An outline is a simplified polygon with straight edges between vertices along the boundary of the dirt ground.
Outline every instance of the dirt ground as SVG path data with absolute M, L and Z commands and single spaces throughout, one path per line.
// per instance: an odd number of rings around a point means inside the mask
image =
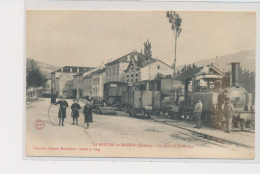
M 238 147 L 231 145 L 222 146 L 200 138 L 185 130 L 165 124 L 146 119 L 135 118 L 127 116 L 124 112 L 120 112 L 116 115 L 105 115 L 93 114 L 93 122 L 88 129 L 83 128 L 83 115 L 82 111 L 84 104 L 80 104 L 82 108 L 80 112 L 79 125 L 71 125 L 72 121 L 71 114 L 71 109 L 67 107 L 67 117 L 65 121 L 64 127 L 58 125 L 58 117 L 57 119 L 58 110 L 58 106 L 51 106 L 49 98 L 40 101 L 27 104 L 26 111 L 26 156 L 48 156 L 93 157 L 146 157 L 169 158 L 231 158 L 250 159 L 254 158 L 254 149 Z M 42 120 L 44 126 L 40 131 L 36 124 L 36 120 Z M 70 107 L 72 100 L 67 100 Z

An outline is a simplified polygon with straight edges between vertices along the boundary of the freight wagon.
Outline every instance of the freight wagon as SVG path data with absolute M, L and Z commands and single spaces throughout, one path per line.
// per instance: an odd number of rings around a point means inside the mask
M 128 90 L 124 92 L 124 96 L 123 100 L 125 105 L 126 105 L 126 110 L 129 114 L 129 115 L 134 117 L 140 114 L 144 117 L 151 118 L 151 116 L 152 112 L 160 109 L 161 101 L 161 95 L 160 91 L 152 91 L 138 90 L 134 90 L 129 88 Z
M 123 82 L 108 82 L 104 84 L 104 100 L 108 105 L 112 105 L 121 106 L 122 104 L 122 99 L 123 93 L 127 90 L 128 84 Z

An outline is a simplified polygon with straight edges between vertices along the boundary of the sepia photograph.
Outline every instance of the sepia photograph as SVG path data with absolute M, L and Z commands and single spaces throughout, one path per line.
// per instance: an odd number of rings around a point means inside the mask
M 27 157 L 94 157 L 125 158 L 222 159 L 246 159 L 251 160 L 255 158 L 255 106 L 256 40 L 256 13 L 252 11 L 177 11 L 173 9 L 168 11 L 86 10 L 27 10 L 25 21 L 26 46 L 25 101 L 26 105 L 25 136 L 25 153 Z

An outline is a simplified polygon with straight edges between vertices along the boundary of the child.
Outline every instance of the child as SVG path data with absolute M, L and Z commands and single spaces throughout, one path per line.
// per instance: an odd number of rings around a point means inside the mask
M 72 125 L 74 125 L 75 124 L 75 120 L 76 120 L 76 125 L 80 125 L 78 124 L 79 110 L 80 108 L 81 110 L 80 104 L 79 106 L 78 101 L 79 100 L 75 99 L 72 101 L 74 102 L 71 106 L 72 112 L 71 113 L 72 119 L 73 117 L 73 121 Z

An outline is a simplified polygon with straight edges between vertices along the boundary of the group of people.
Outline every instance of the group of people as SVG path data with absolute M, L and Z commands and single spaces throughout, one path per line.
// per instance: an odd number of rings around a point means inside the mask
M 60 106 L 59 107 L 58 117 L 59 119 L 59 126 L 64 126 L 64 121 L 66 117 L 66 110 L 69 106 L 67 101 L 65 100 L 66 98 L 67 97 L 63 96 L 62 95 L 61 100 L 57 101 L 52 98 L 51 101 L 52 104 Z M 85 128 L 89 128 L 89 123 L 93 123 L 92 110 L 93 107 L 91 102 L 87 100 L 86 105 L 85 105 L 83 110 L 84 118 L 84 123 L 87 125 L 83 127 Z M 81 108 L 81 106 L 79 104 L 77 99 L 74 99 L 73 102 L 72 106 L 71 104 L 71 109 L 72 125 L 78 125 L 79 111 Z
M 225 119 L 226 123 L 226 127 L 225 132 L 230 133 L 232 129 L 232 119 L 234 115 L 234 108 L 233 104 L 229 101 L 229 98 L 225 98 L 225 101 L 223 109 Z M 194 109 L 194 112 L 196 124 L 195 128 L 201 129 L 201 117 L 203 105 L 201 101 L 201 99 L 198 99 Z

